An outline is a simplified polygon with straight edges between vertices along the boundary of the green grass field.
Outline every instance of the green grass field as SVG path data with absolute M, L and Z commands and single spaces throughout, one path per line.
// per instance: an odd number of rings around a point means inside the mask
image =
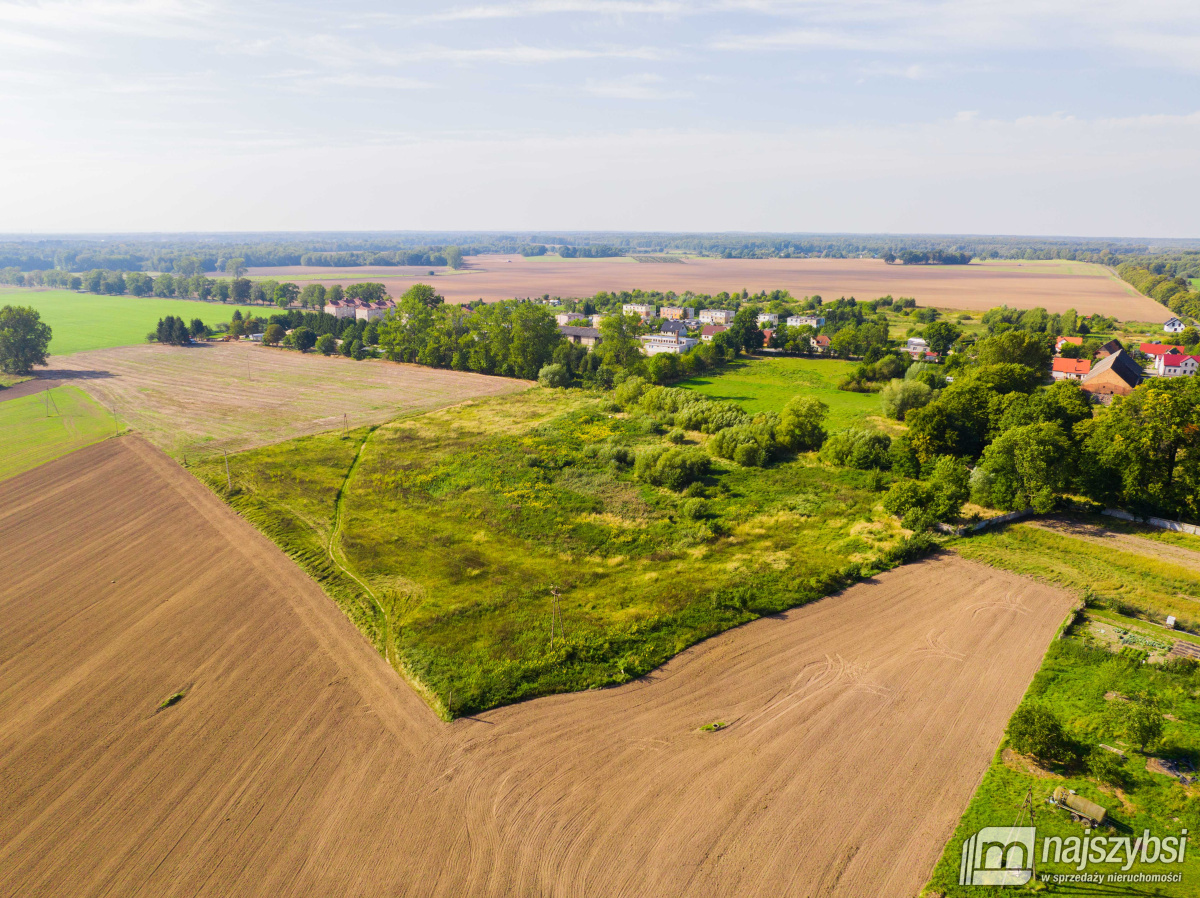
M 617 445 L 638 449 L 663 442 L 662 429 L 642 413 L 612 414 L 602 401 L 577 391 L 534 390 L 506 397 L 482 400 L 369 429 L 319 435 L 230 456 L 234 490 L 228 501 L 310 571 L 386 658 L 416 684 L 440 713 L 459 715 L 538 695 L 620 683 L 647 672 L 685 648 L 728 627 L 817 598 L 868 572 L 892 565 L 904 534 L 884 511 L 866 473 L 828 467 L 805 455 L 759 470 L 716 460 L 712 473 L 689 496 L 640 483 L 596 450 Z M 223 462 L 207 461 L 194 469 L 218 494 L 227 495 Z M 561 621 L 553 617 L 553 589 L 560 593 Z
M 114 435 L 116 428 L 112 415 L 76 387 L 61 386 L 49 391 L 49 398 L 44 392 L 0 402 L 0 481 L 27 470 Z
M 144 343 L 147 333 L 153 330 L 158 320 L 169 315 L 180 316 L 189 322 L 198 317 L 210 326 L 229 321 L 237 305 L 148 297 L 100 296 L 64 290 L 0 290 L 0 305 L 33 306 L 54 331 L 49 352 L 53 355 L 65 355 L 86 350 L 101 349 Z M 270 311 L 263 308 L 240 307 L 243 313 L 250 311 L 260 315 Z
M 1146 656 L 1135 652 L 1144 640 L 1123 647 L 1115 635 L 1120 632 L 1148 636 L 1153 643 L 1168 645 L 1173 637 L 1151 623 L 1177 611 L 1185 613 L 1184 622 L 1194 626 L 1196 596 L 1200 598 L 1200 572 L 1156 559 L 1152 543 L 1144 556 L 1022 524 L 961 541 L 956 546 L 962 556 L 1066 587 L 1087 600 L 1087 608 L 1051 646 L 1024 699 L 1052 709 L 1075 747 L 1074 757 L 1045 769 L 1000 747 L 923 894 L 951 897 L 993 895 L 995 887 L 961 887 L 957 883 L 963 841 L 984 826 L 1011 826 L 1028 791 L 1033 789 L 1039 838 L 1083 835 L 1082 829 L 1065 812 L 1044 803 L 1056 786 L 1065 786 L 1107 808 L 1112 826 L 1097 834 L 1137 839 L 1147 829 L 1155 836 L 1177 836 L 1184 827 L 1192 834 L 1185 864 L 1135 864 L 1131 872 L 1182 872 L 1183 882 L 1137 888 L 1057 883 L 1052 893 L 1067 895 L 1195 895 L 1200 877 L 1200 858 L 1195 834 L 1200 828 L 1200 807 L 1195 798 L 1195 788 L 1146 769 L 1147 757 L 1188 760 L 1200 768 L 1200 670 L 1190 665 L 1143 663 Z M 1125 699 L 1144 694 L 1156 698 L 1165 717 L 1163 739 L 1144 754 L 1131 742 L 1120 718 Z M 1101 782 L 1080 760 L 1102 743 L 1126 752 L 1117 782 Z M 1040 864 L 1039 873 L 1073 873 L 1075 864 Z M 1112 873 L 1121 869 L 1118 864 L 1089 864 L 1087 872 Z M 1010 888 L 1012 894 L 1032 894 L 1033 888 Z
M 856 393 L 837 390 L 837 383 L 857 368 L 857 363 L 827 359 L 779 358 L 762 357 L 731 363 L 719 372 L 683 381 L 678 386 L 694 390 L 714 399 L 737 402 L 750 413 L 782 410 L 789 400 L 798 395 L 812 395 L 826 403 L 830 409 L 827 426 L 831 433 L 880 414 L 880 400 L 877 394 Z

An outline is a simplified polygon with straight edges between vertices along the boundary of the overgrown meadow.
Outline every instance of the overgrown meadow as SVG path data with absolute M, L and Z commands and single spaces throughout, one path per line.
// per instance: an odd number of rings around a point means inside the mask
M 647 672 L 696 641 L 747 621 L 810 601 L 893 564 L 909 549 L 899 523 L 880 508 L 882 481 L 877 474 L 827 466 L 806 452 L 760 469 L 714 459 L 709 475 L 680 492 L 641 483 L 619 459 L 667 442 L 666 428 L 644 413 L 619 411 L 610 401 L 584 392 L 542 390 L 457 406 L 368 430 L 324 434 L 231 456 L 233 487 L 228 500 L 306 567 L 392 664 L 413 680 L 442 715 L 460 715 L 539 695 L 620 683 Z M 229 493 L 221 460 L 198 464 L 197 473 L 221 494 Z M 705 442 L 705 434 L 688 432 L 684 445 Z

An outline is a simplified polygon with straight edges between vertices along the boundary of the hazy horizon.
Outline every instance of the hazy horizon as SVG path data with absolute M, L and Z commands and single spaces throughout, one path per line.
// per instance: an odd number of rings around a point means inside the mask
M 381 231 L 502 231 L 1069 236 L 1159 240 L 1200 236 L 1200 5 L 1153 0 L 1137 5 L 1069 0 L 976 3 L 852 0 L 528 0 L 390 5 L 357 0 L 333 9 L 312 3 L 236 5 L 218 0 L 0 0 L 0 191 L 0 232 L 61 234 Z

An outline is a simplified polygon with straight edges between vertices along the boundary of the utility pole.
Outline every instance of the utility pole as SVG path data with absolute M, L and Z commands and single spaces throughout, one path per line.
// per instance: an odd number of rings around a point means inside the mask
M 225 464 L 227 472 L 227 483 L 228 491 L 231 492 L 232 491 L 232 487 L 230 471 L 229 467 L 227 450 L 223 450 L 224 455 L 225 459 Z

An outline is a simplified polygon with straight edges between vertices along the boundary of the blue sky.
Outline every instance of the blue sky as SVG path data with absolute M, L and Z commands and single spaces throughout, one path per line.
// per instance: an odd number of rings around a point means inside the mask
M 0 0 L 0 230 L 509 229 L 711 230 L 990 233 L 1200 237 L 1200 4 L 1193 0 L 1029 0 L 934 2 L 911 0 L 514 0 L 510 2 L 298 3 L 210 0 Z

